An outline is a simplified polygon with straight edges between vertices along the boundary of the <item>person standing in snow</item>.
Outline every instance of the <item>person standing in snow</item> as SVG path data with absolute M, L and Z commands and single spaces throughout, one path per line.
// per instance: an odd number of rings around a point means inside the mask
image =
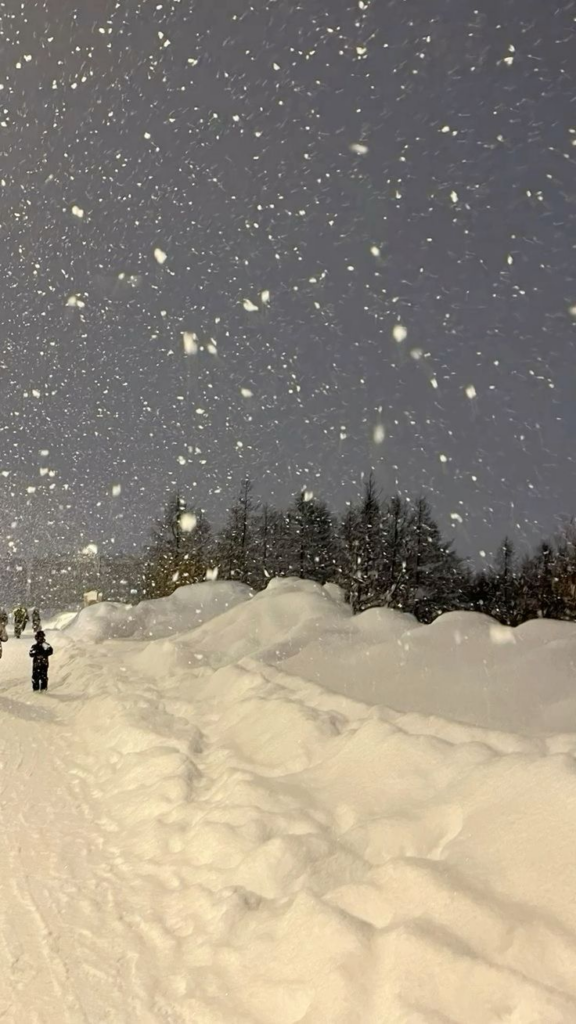
M 6 613 L 4 613 L 6 616 L 5 620 L 2 619 L 2 611 L 0 611 L 0 659 L 2 655 L 3 644 L 9 640 L 6 625 L 8 617 Z
M 48 686 L 48 677 L 49 659 L 53 653 L 53 649 L 50 644 L 46 641 L 45 633 L 40 629 L 35 636 L 35 642 L 32 646 L 29 653 L 33 660 L 32 669 L 32 686 L 34 691 L 43 690 L 47 690 Z
M 14 634 L 16 638 L 20 638 L 29 620 L 28 612 L 26 607 L 20 604 L 15 608 L 13 613 L 14 619 Z
M 35 634 L 41 629 L 41 618 L 39 609 L 35 607 L 32 609 L 31 618 L 32 627 Z

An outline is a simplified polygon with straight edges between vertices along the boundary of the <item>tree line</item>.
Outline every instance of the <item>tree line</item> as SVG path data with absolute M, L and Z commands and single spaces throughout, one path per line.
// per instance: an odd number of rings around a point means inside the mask
M 493 565 L 477 572 L 442 535 L 426 498 L 383 497 L 373 475 L 368 476 L 361 494 L 342 517 L 334 514 L 324 501 L 308 491 L 299 492 L 286 510 L 258 500 L 249 479 L 244 480 L 221 528 L 216 530 L 204 513 L 178 492 L 170 497 L 143 550 L 136 553 L 111 555 L 50 555 L 22 561 L 14 557 L 0 563 L 0 589 L 3 599 L 49 609 L 77 608 L 87 591 L 100 592 L 105 600 L 135 603 L 147 599 L 167 596 L 180 586 L 216 578 L 239 581 L 261 591 L 274 576 L 294 576 L 342 586 L 354 613 L 377 607 L 390 607 L 414 614 L 420 620 L 427 623 L 446 610 L 481 610 L 512 627 L 534 617 L 576 620 L 576 523 L 570 521 L 555 539 L 541 543 L 531 555 L 518 557 L 512 540 L 505 538 L 498 548 Z
M 341 585 L 355 613 L 375 607 L 390 607 L 414 614 L 420 621 L 429 622 L 447 610 L 478 610 L 512 627 L 534 617 L 576 619 L 576 526 L 570 522 L 555 541 L 543 542 L 533 554 L 520 559 L 510 538 L 503 539 L 492 566 L 477 572 L 442 536 L 426 498 L 382 497 L 372 474 L 365 482 L 364 492 L 341 518 L 333 514 L 323 500 L 304 490 L 296 495 L 288 509 L 281 510 L 256 499 L 251 481 L 245 479 L 221 529 L 216 532 L 202 511 L 189 507 L 183 495 L 174 493 L 155 527 L 145 557 L 137 595 L 141 598 L 165 597 L 181 586 L 211 578 L 237 580 L 259 591 L 275 576 L 292 576 Z

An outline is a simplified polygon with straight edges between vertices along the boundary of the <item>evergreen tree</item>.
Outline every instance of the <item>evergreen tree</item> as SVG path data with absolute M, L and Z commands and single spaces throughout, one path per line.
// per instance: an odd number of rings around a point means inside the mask
M 407 542 L 409 534 L 410 515 L 407 502 L 398 495 L 394 495 L 388 502 L 384 509 L 381 522 L 382 544 L 382 573 L 380 581 L 382 596 L 381 604 L 400 608 L 405 597 L 407 577 L 406 573 L 407 563 Z
M 576 619 L 576 521 L 572 518 L 564 526 L 557 541 L 555 591 L 560 609 L 560 613 L 563 618 Z
M 438 527 L 433 518 L 428 501 L 424 498 L 418 498 L 408 521 L 406 535 L 406 570 L 403 588 L 402 603 L 403 609 L 411 612 L 422 621 L 429 622 L 443 611 L 465 606 L 468 581 L 468 575 L 463 562 L 451 549 L 451 544 L 443 541 Z
M 502 623 L 512 626 L 518 625 L 522 618 L 522 584 L 513 542 L 506 536 L 497 552 L 494 567 L 487 577 L 487 612 Z
M 470 609 L 486 614 L 490 614 L 490 610 L 492 599 L 492 583 L 490 575 L 487 571 L 483 570 L 471 574 L 468 597 Z
M 204 581 L 213 561 L 213 550 L 212 527 L 205 515 L 200 509 L 183 516 L 183 522 L 184 538 L 182 548 L 182 556 L 180 568 L 179 586 Z
M 302 578 L 314 580 L 323 584 L 334 579 L 337 574 L 338 559 L 337 540 L 333 517 L 324 501 L 308 497 L 305 491 L 296 496 L 287 516 L 286 547 L 285 552 L 287 573 Z
M 353 506 L 344 518 L 341 532 L 345 556 L 344 576 L 347 580 L 349 599 L 355 613 L 380 605 L 385 591 L 384 572 L 384 553 L 381 506 L 373 473 L 370 474 L 365 484 L 363 500 L 358 506 Z
M 242 483 L 239 496 L 228 512 L 227 522 L 218 539 L 217 551 L 220 576 L 227 579 L 236 580 L 249 585 L 257 585 L 262 577 L 262 569 L 258 566 L 255 541 L 255 534 L 257 505 L 253 497 L 253 485 L 247 477 Z
M 269 579 L 286 573 L 287 569 L 286 561 L 287 529 L 286 516 L 270 505 L 265 503 L 254 517 L 253 534 L 253 556 L 255 571 L 253 585 L 258 589 L 264 589 Z
M 559 570 L 559 559 L 550 542 L 542 542 L 533 556 L 525 561 L 522 572 L 522 582 L 524 594 L 524 618 L 531 618 L 541 617 L 546 618 L 561 618 L 564 609 L 562 600 L 559 590 L 560 578 L 558 574 Z
M 177 491 L 167 503 L 163 517 L 156 525 L 152 532 L 152 543 L 149 549 L 144 576 L 144 591 L 147 598 L 168 596 L 178 587 L 203 580 L 209 567 L 210 555 L 211 527 L 202 512 L 193 512 L 187 509 L 185 500 Z

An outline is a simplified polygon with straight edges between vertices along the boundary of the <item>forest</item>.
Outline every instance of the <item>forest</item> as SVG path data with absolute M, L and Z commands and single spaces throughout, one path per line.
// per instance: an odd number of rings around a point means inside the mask
M 184 494 L 174 492 L 151 531 L 149 543 L 137 554 L 109 556 L 87 555 L 35 558 L 24 565 L 14 558 L 0 568 L 0 583 L 11 598 L 47 608 L 74 607 L 90 589 L 100 593 L 103 599 L 133 603 L 170 594 L 180 586 L 215 578 L 240 581 L 259 591 L 275 576 L 294 576 L 342 586 L 354 612 L 385 606 L 409 612 L 428 623 L 444 611 L 461 609 L 481 611 L 512 627 L 535 617 L 576 619 L 576 524 L 568 520 L 556 538 L 542 542 L 532 554 L 518 557 L 513 539 L 505 537 L 498 546 L 493 564 L 479 571 L 442 536 L 427 498 L 384 497 L 373 475 L 368 476 L 363 492 L 341 517 L 333 513 L 324 501 L 305 489 L 297 494 L 288 508 L 282 510 L 258 499 L 250 479 L 245 479 L 221 526 L 217 531 L 203 512 L 188 503 Z

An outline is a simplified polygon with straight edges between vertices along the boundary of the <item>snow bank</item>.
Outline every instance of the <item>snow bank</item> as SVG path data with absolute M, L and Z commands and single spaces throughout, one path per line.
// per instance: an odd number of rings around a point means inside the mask
M 170 672 L 201 667 L 215 669 L 250 658 L 365 703 L 388 706 L 396 710 L 436 716 L 491 730 L 537 735 L 553 732 L 576 732 L 576 630 L 571 624 L 540 620 L 512 630 L 479 613 L 449 612 L 425 628 L 408 615 L 389 609 L 373 609 L 353 618 L 338 588 L 293 579 L 272 581 L 267 590 L 256 595 L 240 584 L 208 583 L 179 590 L 169 600 L 148 602 L 128 611 L 124 606 L 100 605 L 85 609 L 67 629 L 65 635 L 95 639 L 123 637 L 159 639 L 140 651 L 141 666 L 150 661 L 158 673 L 168 666 Z M 176 643 L 163 642 L 172 635 Z
M 76 611 L 65 611 L 63 612 L 59 612 L 53 615 L 48 614 L 48 616 L 43 615 L 43 629 L 62 630 L 77 618 L 78 612 Z
M 133 1020 L 205 1024 L 573 1024 L 576 1019 L 576 871 L 576 695 L 572 674 L 576 649 L 576 626 L 538 621 L 512 632 L 479 615 L 449 614 L 427 627 L 393 611 L 375 610 L 354 618 L 335 589 L 294 580 L 277 582 L 253 598 L 243 587 L 198 587 L 139 611 L 138 625 L 125 632 L 118 609 L 86 609 L 58 638 L 51 699 L 72 739 L 68 768 L 83 784 L 108 862 L 99 877 L 117 879 L 113 910 L 136 929 L 125 967 Z M 86 642 L 93 627 L 97 638 L 121 636 L 96 645 Z M 169 638 L 177 620 L 183 629 Z
M 252 591 L 241 583 L 208 581 L 197 585 L 178 589 L 168 598 L 146 601 L 134 607 L 118 603 L 104 602 L 85 607 L 69 621 L 57 622 L 57 628 L 63 629 L 73 639 L 97 642 L 122 637 L 159 638 L 177 634 L 196 627 L 239 603 L 251 599 Z
M 141 679 L 146 660 L 135 649 L 125 651 L 126 676 L 135 656 L 138 664 L 138 707 L 128 682 L 113 707 L 103 697 L 89 703 L 78 721 L 89 745 L 97 731 L 114 766 L 101 783 L 106 804 L 116 820 L 124 855 L 139 850 L 133 870 L 145 885 L 153 885 L 157 925 L 174 938 L 167 976 L 181 979 L 183 994 L 176 1004 L 186 1021 L 341 1024 L 389 1021 L 540 1024 L 572 1024 L 576 1018 L 576 860 L 572 852 L 576 807 L 576 737 L 526 738 L 420 717 L 372 708 L 286 673 L 282 653 L 307 652 L 320 673 L 322 654 L 332 669 L 382 628 L 387 644 L 424 650 L 440 664 L 442 648 L 450 701 L 455 699 L 452 660 L 464 648 L 461 672 L 476 650 L 470 677 L 460 676 L 463 690 L 460 720 L 469 702 L 480 647 L 497 666 L 522 644 L 493 643 L 491 622 L 475 616 L 446 617 L 435 630 L 379 611 L 356 620 L 312 586 L 280 586 L 212 620 L 178 642 L 204 650 L 217 641 L 219 668 L 185 672 L 149 691 L 153 677 Z M 257 652 L 277 653 L 277 667 L 257 661 Z M 443 702 L 441 674 L 434 681 L 437 702 Z M 234 663 L 233 655 L 251 648 L 252 657 Z M 540 677 L 524 681 L 531 691 L 542 685 Z M 542 646 L 553 641 L 542 623 Z

